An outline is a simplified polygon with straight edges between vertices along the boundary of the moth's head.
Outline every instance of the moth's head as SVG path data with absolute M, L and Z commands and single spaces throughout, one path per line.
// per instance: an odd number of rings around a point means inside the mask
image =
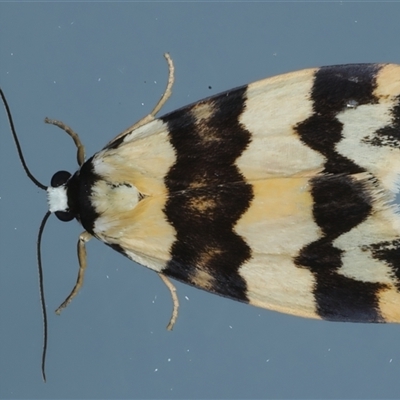
M 58 219 L 65 222 L 70 221 L 76 217 L 76 212 L 75 208 L 71 203 L 71 196 L 69 196 L 70 186 L 72 179 L 72 175 L 67 171 L 57 171 L 53 176 L 51 180 L 50 186 L 47 187 L 47 195 L 49 207 L 49 211 L 57 216 Z

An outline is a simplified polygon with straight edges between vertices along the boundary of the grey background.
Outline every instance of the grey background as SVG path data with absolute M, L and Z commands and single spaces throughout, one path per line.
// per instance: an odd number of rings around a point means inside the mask
M 84 288 L 59 318 L 52 312 L 67 295 L 75 282 L 77 272 L 76 241 L 82 229 L 74 222 L 64 224 L 52 217 L 43 236 L 43 257 L 47 306 L 49 313 L 49 341 L 46 385 L 42 382 L 40 372 L 42 326 L 37 280 L 35 244 L 39 223 L 47 208 L 45 195 L 26 178 L 17 157 L 5 114 L 0 112 L 0 398 L 369 398 L 398 397 L 400 393 L 400 326 L 333 323 L 305 320 L 243 305 L 176 283 L 182 307 L 173 333 L 165 330 L 171 311 L 171 299 L 164 285 L 154 273 L 127 260 L 95 240 L 88 244 L 88 266 Z M 400 3 L 167 3 L 0 3 L 0 83 L 8 98 L 29 166 L 37 178 L 47 184 L 55 170 L 76 170 L 75 149 L 71 140 L 60 130 L 42 123 L 45 116 L 63 120 L 79 132 L 90 156 L 108 141 L 151 109 L 166 86 L 167 70 L 162 54 L 170 51 L 176 66 L 176 82 L 173 96 L 162 113 L 224 90 L 269 76 L 307 67 L 354 62 L 400 62 Z

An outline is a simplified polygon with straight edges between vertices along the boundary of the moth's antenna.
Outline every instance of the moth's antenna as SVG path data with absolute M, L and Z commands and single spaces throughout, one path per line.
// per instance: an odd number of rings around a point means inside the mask
M 48 330 L 47 323 L 47 318 L 43 282 L 43 275 L 41 257 L 41 243 L 43 231 L 46 223 L 51 213 L 49 210 L 45 215 L 41 223 L 38 234 L 37 245 L 37 257 L 38 267 L 39 283 L 40 297 L 42 310 L 44 329 L 43 343 L 42 360 L 42 375 L 45 382 L 46 382 L 45 367 L 47 344 L 47 334 Z M 4 104 L 13 136 L 21 163 L 27 175 L 34 184 L 43 190 L 47 190 L 47 187 L 38 181 L 32 174 L 26 164 L 16 131 L 14 125 L 10 109 L 2 89 L 0 87 L 0 94 Z
M 47 211 L 41 223 L 38 234 L 37 245 L 37 256 L 39 279 L 39 286 L 41 303 L 43 319 L 43 340 L 42 361 L 42 365 L 41 367 L 42 371 L 42 375 L 44 382 L 46 382 L 45 365 L 46 360 L 47 342 L 48 333 L 47 320 L 47 315 L 45 303 L 45 299 L 43 281 L 43 275 L 41 257 L 41 250 L 42 234 L 47 221 L 52 212 Z
M 4 104 L 8 118 L 11 129 L 12 134 L 16 145 L 19 157 L 23 167 L 27 175 L 34 184 L 40 188 L 44 190 L 47 190 L 47 186 L 44 185 L 37 180 L 30 171 L 26 164 L 20 144 L 15 129 L 10 109 L 2 89 L 0 87 L 0 94 Z

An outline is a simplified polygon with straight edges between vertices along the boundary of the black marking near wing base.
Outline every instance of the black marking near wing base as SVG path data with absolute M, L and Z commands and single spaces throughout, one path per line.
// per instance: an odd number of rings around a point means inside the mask
M 127 254 L 125 250 L 121 245 L 113 243 L 104 243 L 113 249 L 114 250 L 126 257 L 131 258 Z
M 343 251 L 333 245 L 335 239 L 359 225 L 369 217 L 373 209 L 373 202 L 367 184 L 374 185 L 374 178 L 359 181 L 351 175 L 366 171 L 354 162 L 337 151 L 336 146 L 343 138 L 343 125 L 336 116 L 345 110 L 348 104 L 364 105 L 377 103 L 378 99 L 373 94 L 377 86 L 376 79 L 380 67 L 376 65 L 346 65 L 320 68 L 315 74 L 313 88 L 310 96 L 313 103 L 313 115 L 295 127 L 302 141 L 325 156 L 324 172 L 328 175 L 310 179 L 312 197 L 314 202 L 313 209 L 314 222 L 322 229 L 323 237 L 305 246 L 294 260 L 299 267 L 310 269 L 316 280 L 314 291 L 317 312 L 322 319 L 361 322 L 385 322 L 379 311 L 379 290 L 386 288 L 384 284 L 355 280 L 340 274 L 339 270 L 342 266 Z
M 72 210 L 75 216 L 85 229 L 85 230 L 94 236 L 94 224 L 99 215 L 91 199 L 93 185 L 102 178 L 95 172 L 95 170 L 92 162 L 93 156 L 83 164 L 80 170 L 75 173 L 67 183 L 68 199 L 69 208 Z
M 196 107 L 201 107 L 202 103 L 195 104 L 191 110 L 177 111 L 161 119 L 168 124 L 171 143 L 176 153 L 176 161 L 166 176 L 165 181 L 169 194 L 164 212 L 176 231 L 176 239 L 171 248 L 171 259 L 162 273 L 228 297 L 248 302 L 246 281 L 238 274 L 239 267 L 252 256 L 250 247 L 234 230 L 234 225 L 249 207 L 253 197 L 252 187 L 247 183 L 235 164 L 236 159 L 243 153 L 250 141 L 250 133 L 241 126 L 238 120 L 244 108 L 246 87 L 220 96 L 207 105 L 210 114 L 203 118 L 200 124 L 196 119 Z

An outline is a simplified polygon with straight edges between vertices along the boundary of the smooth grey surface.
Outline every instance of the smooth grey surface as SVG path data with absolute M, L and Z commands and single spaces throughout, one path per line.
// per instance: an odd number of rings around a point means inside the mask
M 64 299 L 74 284 L 77 272 L 76 241 L 82 229 L 75 221 L 65 225 L 54 217 L 50 219 L 43 240 L 43 258 L 47 306 L 49 313 L 49 341 L 46 385 L 42 382 L 40 372 L 42 325 L 37 282 L 35 243 L 39 223 L 47 208 L 45 195 L 27 179 L 18 160 L 5 114 L 0 112 L 0 398 L 351 398 L 394 398 L 400 395 L 400 326 L 332 323 L 299 319 L 236 303 L 177 283 L 182 308 L 173 333 L 165 330 L 172 309 L 170 295 L 156 274 L 127 260 L 95 240 L 88 244 L 88 266 L 84 289 L 59 318 L 52 312 Z M 400 62 L 400 3 L 351 3 L 0 3 L 0 83 L 7 96 L 28 164 L 37 178 L 47 184 L 55 170 L 76 170 L 75 150 L 71 140 L 60 130 L 42 123 L 45 116 L 62 120 L 79 132 L 90 156 L 113 137 L 149 111 L 164 90 L 168 72 L 162 53 L 170 51 L 176 65 L 176 82 L 173 95 L 161 114 L 202 98 L 239 85 L 277 74 L 306 67 L 355 62 Z

